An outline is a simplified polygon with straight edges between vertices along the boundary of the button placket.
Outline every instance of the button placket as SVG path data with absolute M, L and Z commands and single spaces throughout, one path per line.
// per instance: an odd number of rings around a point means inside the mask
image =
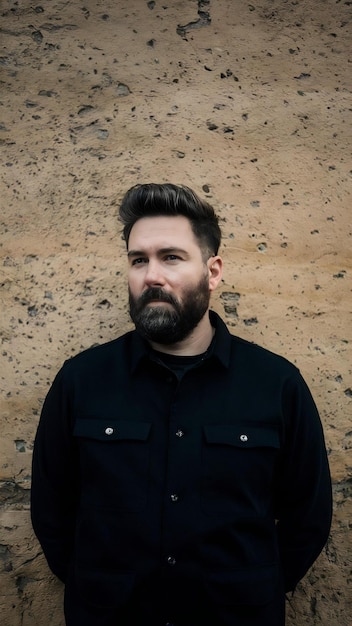
M 178 516 L 182 514 L 181 493 L 183 488 L 180 479 L 184 480 L 182 471 L 180 469 L 183 465 L 183 452 L 186 433 L 178 421 L 175 409 L 172 407 L 169 418 L 170 422 L 169 445 L 168 466 L 166 490 L 164 504 L 165 518 L 164 516 L 165 530 L 165 535 L 163 543 L 163 559 L 166 567 L 169 571 L 169 576 L 173 576 L 178 567 L 177 562 L 177 555 L 173 554 L 174 547 L 177 543 L 178 525 Z M 177 539 L 172 539 L 173 533 Z

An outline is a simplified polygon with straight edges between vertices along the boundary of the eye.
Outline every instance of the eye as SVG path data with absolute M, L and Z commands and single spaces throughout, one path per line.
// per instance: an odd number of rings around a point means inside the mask
M 134 266 L 142 264 L 147 262 L 147 259 L 142 257 L 137 257 L 132 260 L 131 265 Z
M 165 261 L 167 261 L 171 262 L 180 260 L 181 257 L 177 256 L 179 255 L 171 254 L 167 254 L 169 255 L 165 256 Z

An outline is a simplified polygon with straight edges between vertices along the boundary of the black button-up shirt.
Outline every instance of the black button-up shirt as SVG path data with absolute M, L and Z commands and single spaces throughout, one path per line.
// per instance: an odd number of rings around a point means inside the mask
M 168 621 L 185 626 L 196 624 L 228 625 L 244 624 L 244 607 L 259 608 L 263 623 L 263 606 L 281 606 L 284 590 L 292 590 L 316 558 L 326 542 L 331 522 L 331 486 L 322 428 L 314 401 L 297 368 L 282 357 L 231 335 L 218 315 L 210 313 L 216 332 L 211 348 L 201 361 L 180 378 L 164 365 L 135 330 L 110 343 L 87 350 L 66 362 L 56 378 L 45 401 L 34 447 L 32 501 L 33 525 L 52 571 L 78 592 L 73 602 L 113 607 L 118 611 L 137 603 L 146 617 L 138 626 L 164 624 Z M 282 608 L 267 614 L 270 626 L 282 625 Z

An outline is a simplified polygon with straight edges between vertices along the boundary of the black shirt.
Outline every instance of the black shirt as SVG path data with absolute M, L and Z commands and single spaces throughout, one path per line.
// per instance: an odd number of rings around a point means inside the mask
M 211 321 L 216 330 L 211 349 L 179 377 L 172 371 L 171 358 L 155 354 L 135 330 L 116 340 L 84 352 L 66 362 L 58 374 L 45 401 L 35 443 L 33 462 L 32 515 L 33 525 L 53 572 L 66 582 L 70 600 L 68 612 L 93 604 L 116 612 L 116 617 L 130 605 L 142 607 L 145 625 L 160 626 L 168 622 L 188 626 L 196 624 L 215 626 L 245 626 L 244 614 L 259 610 L 257 622 L 254 618 L 247 624 L 281 626 L 284 591 L 293 589 L 317 557 L 326 542 L 331 522 L 331 484 L 322 428 L 314 401 L 297 368 L 285 359 L 255 345 L 231 335 L 219 317 L 211 312 Z

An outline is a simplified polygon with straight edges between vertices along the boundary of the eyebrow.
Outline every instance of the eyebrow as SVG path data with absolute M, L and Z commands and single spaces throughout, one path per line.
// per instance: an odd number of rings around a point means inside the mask
M 159 255 L 176 253 L 180 253 L 184 255 L 189 256 L 189 253 L 185 250 L 184 249 L 172 246 L 173 247 L 167 247 L 159 249 L 158 248 L 157 254 Z M 147 253 L 144 251 L 134 250 L 130 250 L 127 254 L 128 258 L 145 255 Z

